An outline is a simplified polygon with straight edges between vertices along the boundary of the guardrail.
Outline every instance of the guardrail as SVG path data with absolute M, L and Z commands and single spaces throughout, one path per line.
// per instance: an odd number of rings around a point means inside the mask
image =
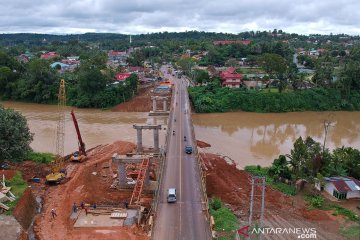
M 194 154 L 196 154 L 196 159 L 198 164 L 200 180 L 201 182 L 201 186 L 203 201 L 203 209 L 201 210 L 205 211 L 205 215 L 209 225 L 211 231 L 212 229 L 212 225 L 211 216 L 209 210 L 209 204 L 207 195 L 206 190 L 206 174 L 205 170 L 206 168 L 203 160 L 200 154 L 199 153 L 197 145 L 195 133 L 194 126 L 191 115 L 191 110 L 189 107 L 189 112 L 188 112 L 190 120 L 190 124 L 192 136 L 193 140 L 194 139 L 196 146 L 196 148 L 194 148 Z M 188 93 L 185 94 L 188 95 Z

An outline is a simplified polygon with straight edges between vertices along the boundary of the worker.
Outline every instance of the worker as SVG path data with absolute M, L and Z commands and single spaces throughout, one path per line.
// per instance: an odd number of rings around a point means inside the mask
M 77 211 L 77 206 L 75 202 L 73 205 L 73 212 L 76 213 Z
M 88 213 L 88 209 L 89 208 L 85 207 L 85 212 L 87 216 Z
M 54 220 L 56 216 L 57 216 L 56 211 L 53 207 L 51 210 L 51 215 Z
M 81 205 L 81 209 L 84 209 L 84 205 L 85 207 L 84 202 L 81 202 L 80 207 Z
M 125 200 L 124 204 L 126 209 L 128 209 L 128 202 Z
M 95 209 L 96 209 L 97 206 L 95 202 L 93 205 L 94 210 Z

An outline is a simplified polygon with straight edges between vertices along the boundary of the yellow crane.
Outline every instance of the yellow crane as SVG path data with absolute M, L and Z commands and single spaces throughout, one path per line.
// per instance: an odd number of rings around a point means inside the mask
M 66 101 L 65 84 L 65 80 L 61 78 L 58 97 L 58 117 L 56 133 L 56 158 L 52 165 L 52 173 L 48 174 L 46 177 L 46 182 L 49 183 L 58 183 L 66 177 L 65 171 L 62 170 L 64 163 L 64 148 L 65 126 L 65 111 Z

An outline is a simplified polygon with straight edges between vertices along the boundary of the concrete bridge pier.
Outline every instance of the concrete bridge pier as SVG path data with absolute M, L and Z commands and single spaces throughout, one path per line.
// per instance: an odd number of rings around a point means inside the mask
M 143 151 L 142 142 L 142 128 L 136 128 L 137 132 L 137 152 L 139 153 Z
M 141 153 L 143 152 L 142 139 L 142 130 L 145 129 L 153 129 L 154 143 L 154 152 L 158 153 L 159 151 L 159 130 L 161 129 L 161 125 L 135 125 L 137 124 L 133 125 L 134 129 L 138 130 L 137 131 L 137 153 Z

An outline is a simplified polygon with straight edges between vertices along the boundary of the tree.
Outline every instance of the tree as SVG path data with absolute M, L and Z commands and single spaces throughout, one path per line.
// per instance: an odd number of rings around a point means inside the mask
M 287 72 L 288 65 L 287 61 L 281 56 L 277 54 L 264 53 L 259 59 L 259 62 L 262 67 L 265 71 L 267 73 L 271 75 L 273 74 L 277 76 L 277 77 L 280 81 L 279 85 L 279 92 L 282 92 L 286 87 L 287 83 L 287 79 L 285 76 L 286 70 Z
M 187 57 L 183 58 L 182 58 L 178 60 L 176 64 L 183 70 L 186 75 L 190 76 L 192 67 L 195 65 L 195 61 L 191 58 Z
M 195 79 L 194 77 L 195 82 L 200 84 L 203 83 L 208 82 L 210 77 L 209 76 L 208 72 L 204 70 L 195 69 L 194 73 Z
M 6 160 L 15 162 L 24 160 L 28 153 L 31 151 L 30 144 L 33 139 L 33 135 L 30 131 L 28 127 L 26 119 L 20 113 L 10 109 L 5 109 L 0 105 L 0 160 Z

